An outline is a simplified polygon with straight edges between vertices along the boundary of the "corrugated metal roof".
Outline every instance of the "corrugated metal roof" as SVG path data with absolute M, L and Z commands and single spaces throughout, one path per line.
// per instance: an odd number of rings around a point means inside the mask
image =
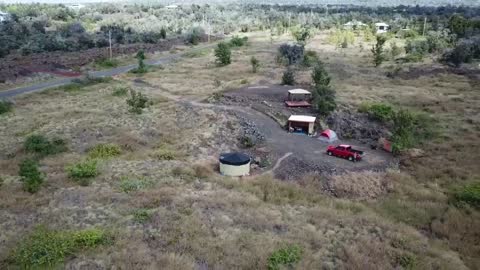
M 315 122 L 316 118 L 316 117 L 311 116 L 299 115 L 293 115 L 289 117 L 288 121 L 299 122 L 305 122 L 310 123 Z

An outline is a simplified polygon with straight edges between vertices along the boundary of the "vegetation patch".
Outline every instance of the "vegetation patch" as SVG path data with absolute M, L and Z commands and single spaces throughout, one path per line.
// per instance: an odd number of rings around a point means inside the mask
M 129 87 L 122 86 L 118 86 L 113 89 L 112 95 L 118 97 L 126 96 L 128 93 L 130 89 Z
M 269 270 L 292 269 L 294 268 L 295 263 L 300 262 L 302 254 L 302 250 L 299 246 L 295 245 L 287 245 L 287 246 L 279 249 L 273 252 L 268 259 L 267 267 Z
M 137 178 L 123 177 L 120 182 L 119 186 L 123 193 L 129 193 L 148 188 L 152 186 L 153 186 L 153 182 L 147 179 L 143 178 Z
M 152 212 L 148 209 L 140 208 L 142 209 L 137 209 L 133 211 L 132 216 L 133 214 L 133 219 L 136 223 L 140 223 L 142 224 L 146 223 L 150 220 L 152 216 Z
M 126 100 L 127 104 L 129 107 L 129 111 L 136 114 L 140 114 L 142 113 L 144 108 L 146 108 L 149 104 L 149 99 L 144 95 L 140 92 L 134 91 L 135 90 L 130 90 L 130 97 Z
M 83 186 L 87 186 L 89 184 L 89 180 L 99 174 L 97 166 L 97 160 L 93 159 L 90 159 L 67 167 L 67 172 L 70 178 L 77 182 L 81 185 Z
M 115 157 L 120 155 L 121 154 L 121 150 L 119 146 L 114 144 L 98 144 L 89 150 L 88 153 L 89 158 L 94 159 L 107 159 Z
M 95 60 L 95 66 L 99 68 L 113 68 L 118 66 L 119 65 L 119 61 L 116 59 L 104 58 L 99 59 Z
M 371 119 L 376 120 L 383 122 L 385 122 L 389 121 L 393 118 L 394 112 L 393 108 L 390 105 L 381 103 L 372 103 L 374 104 L 366 103 L 362 103 L 359 109 L 359 112 L 366 113 Z
M 231 51 L 230 47 L 227 43 L 223 42 L 220 42 L 215 49 L 215 51 L 214 53 L 216 57 L 216 61 L 218 65 L 223 66 L 229 65 L 231 62 Z
M 31 135 L 25 140 L 24 147 L 27 152 L 37 154 L 41 156 L 45 156 L 52 155 L 60 153 L 67 151 L 66 143 L 63 139 L 55 138 L 51 140 L 42 135 Z
M 23 161 L 20 165 L 19 172 L 19 176 L 21 176 L 21 181 L 23 182 L 23 186 L 24 190 L 31 193 L 35 193 L 39 190 L 41 185 L 44 181 L 44 175 L 40 172 L 38 168 L 38 163 L 34 160 L 28 159 Z
M 465 204 L 467 204 L 473 206 L 477 208 L 480 208 L 480 182 L 477 182 L 470 184 L 463 187 L 454 192 L 454 198 L 456 203 Z
M 248 37 L 243 37 L 235 36 L 230 40 L 229 45 L 232 47 L 241 47 L 247 44 L 248 40 Z
M 7 113 L 11 111 L 12 111 L 13 107 L 13 105 L 12 103 L 8 101 L 0 100 L 0 115 L 3 114 Z
M 26 237 L 12 253 L 12 261 L 17 265 L 25 269 L 53 268 L 64 261 L 67 257 L 71 256 L 80 251 L 86 249 L 94 248 L 111 242 L 111 238 L 104 230 L 98 229 L 90 229 L 74 231 L 56 231 L 47 229 L 43 227 L 39 227 Z

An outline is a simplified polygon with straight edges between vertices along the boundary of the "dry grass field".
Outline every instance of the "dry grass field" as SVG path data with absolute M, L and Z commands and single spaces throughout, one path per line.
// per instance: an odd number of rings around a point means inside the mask
M 208 106 L 194 106 L 186 101 L 201 102 L 215 94 L 249 85 L 279 84 L 284 68 L 275 62 L 276 47 L 291 37 L 277 37 L 271 42 L 269 34 L 255 33 L 249 37 L 249 45 L 233 50 L 231 66 L 217 67 L 211 49 L 190 54 L 175 62 L 138 77 L 133 74 L 120 75 L 111 81 L 70 91 L 60 88 L 15 98 L 14 112 L 0 116 L 0 176 L 4 181 L 0 188 L 0 269 L 15 269 L 15 252 L 20 243 L 31 241 L 28 237 L 40 224 L 51 230 L 77 230 L 95 228 L 108 232 L 113 240 L 94 249 L 80 249 L 59 264 L 67 269 L 272 269 L 272 259 L 282 248 L 299 247 L 300 254 L 294 265 L 296 269 L 478 269 L 480 265 L 480 213 L 469 206 L 458 207 L 450 202 L 452 190 L 479 179 L 480 122 L 479 79 L 448 73 L 430 75 L 428 71 L 437 66 L 432 63 L 405 65 L 400 73 L 416 70 L 424 76 L 407 78 L 388 78 L 385 74 L 394 63 L 389 62 L 378 68 L 373 68 L 368 44 L 356 44 L 345 49 L 338 49 L 328 43 L 326 33 L 319 33 L 306 47 L 316 51 L 332 76 L 340 109 L 355 111 L 362 102 L 384 102 L 433 115 L 438 125 L 438 137 L 420 145 L 425 154 L 419 157 L 403 155 L 399 167 L 380 172 L 365 171 L 332 176 L 337 196 L 323 192 L 317 175 L 304 176 L 294 182 L 283 182 L 268 174 L 240 179 L 224 177 L 217 173 L 216 162 L 219 153 L 237 148 L 237 138 L 242 129 L 234 115 Z M 58 137 L 67 141 L 68 151 L 42 158 L 39 166 L 47 180 L 34 195 L 23 191 L 18 171 L 19 162 L 31 155 L 24 150 L 24 140 L 34 133 L 50 138 Z M 92 178 L 88 186 L 80 185 L 68 176 L 66 167 L 86 159 L 90 149 L 100 144 L 113 144 L 119 146 L 120 154 L 98 160 L 98 175 Z M 144 93 L 153 103 L 139 115 L 130 113 L 124 97 L 113 94 L 124 86 Z M 305 68 L 298 72 L 299 83 L 309 83 L 311 70 Z M 262 63 L 257 74 L 253 74 L 249 62 L 252 55 Z

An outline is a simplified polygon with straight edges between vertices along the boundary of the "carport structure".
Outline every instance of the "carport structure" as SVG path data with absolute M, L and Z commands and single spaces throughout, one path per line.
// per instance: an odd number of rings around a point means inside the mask
M 291 115 L 288 120 L 288 128 L 289 132 L 300 133 L 304 133 L 308 135 L 313 135 L 314 131 L 314 126 L 316 119 L 317 118 L 312 116 L 298 115 Z
M 311 105 L 309 101 L 312 99 L 312 93 L 304 89 L 291 89 L 293 90 L 288 90 L 288 95 L 287 99 L 284 103 L 289 107 L 310 107 Z

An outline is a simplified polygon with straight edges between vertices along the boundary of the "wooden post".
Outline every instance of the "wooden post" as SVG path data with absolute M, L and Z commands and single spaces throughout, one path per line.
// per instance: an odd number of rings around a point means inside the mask
M 112 45 L 111 34 L 111 30 L 109 30 L 109 56 L 111 60 L 112 58 Z
M 427 19 L 425 16 L 424 20 L 423 31 L 422 36 L 425 36 L 426 27 Z

